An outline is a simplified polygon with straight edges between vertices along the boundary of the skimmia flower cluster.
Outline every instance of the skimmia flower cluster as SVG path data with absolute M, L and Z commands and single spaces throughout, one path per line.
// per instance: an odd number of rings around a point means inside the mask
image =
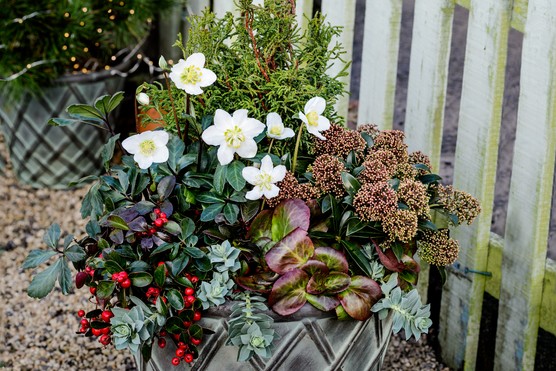
M 148 358 L 153 346 L 164 348 L 172 340 L 177 350 L 172 364 L 195 362 L 205 340 L 201 321 L 206 312 L 234 301 L 227 343 L 238 347 L 240 360 L 271 356 L 273 342 L 277 337 L 266 309 L 286 317 L 309 305 L 343 319 L 366 320 L 377 311 L 382 318 L 393 311 L 396 330 L 417 338 L 431 326 L 428 306 L 422 304 L 415 287 L 420 267 L 414 256 L 440 268 L 456 261 L 460 245 L 450 237 L 450 230 L 464 222 L 470 224 L 481 210 L 476 199 L 462 191 L 441 184 L 424 153 L 407 151 L 403 132 L 364 125 L 352 131 L 336 120 L 331 100 L 319 95 L 289 104 L 267 101 L 263 115 L 239 104 L 233 111 L 218 108 L 206 115 L 198 116 L 220 92 L 219 81 L 228 79 L 213 72 L 217 64 L 198 50 L 169 69 L 164 60 L 160 63 L 170 89 L 161 91 L 156 84 L 141 85 L 136 98 L 140 107 L 171 107 L 161 115 L 161 128 L 132 135 L 120 143 L 118 135 L 111 137 L 101 151 L 107 173 L 85 179 L 93 182 L 82 203 L 81 215 L 89 220 L 83 237 L 66 236 L 61 243 L 60 227 L 53 225 L 44 236 L 48 249 L 31 251 L 23 268 L 35 268 L 56 255 L 60 259 L 35 276 L 27 292 L 38 299 L 50 293 L 57 279 L 64 294 L 71 291 L 70 261 L 77 271 L 75 282 L 77 289 L 85 287 L 94 309 L 79 312 L 81 333 L 98 338 L 103 347 L 113 343 L 117 349 L 128 348 Z M 108 117 L 122 99 L 120 93 L 99 98 L 93 106 L 74 105 L 67 110 L 77 119 L 97 126 L 109 123 Z M 117 148 L 124 152 L 117 163 L 112 158 Z

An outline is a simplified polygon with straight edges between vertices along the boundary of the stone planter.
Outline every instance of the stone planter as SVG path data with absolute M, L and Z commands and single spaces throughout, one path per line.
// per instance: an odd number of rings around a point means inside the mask
M 276 347 L 270 359 L 263 359 L 255 356 L 248 362 L 236 362 L 238 348 L 231 346 L 226 346 L 228 309 L 221 307 L 211 309 L 202 319 L 200 324 L 207 330 L 203 338 L 203 342 L 199 348 L 199 357 L 192 365 L 192 370 L 236 371 L 259 370 L 294 370 L 309 371 L 342 370 L 351 371 L 380 370 L 392 331 L 392 316 L 381 322 L 376 314 L 366 321 L 340 321 L 332 317 L 330 313 L 323 313 L 306 304 L 300 311 L 289 317 L 279 317 L 273 313 L 268 313 L 275 318 L 274 327 L 281 337 L 276 341 Z M 142 371 L 153 371 L 166 370 L 172 368 L 171 360 L 175 355 L 176 346 L 169 340 L 164 350 L 154 345 L 152 359 L 147 363 L 143 362 L 141 356 L 136 356 L 138 369 Z
M 0 98 L 0 126 L 8 148 L 13 171 L 19 181 L 37 188 L 47 187 L 52 188 L 65 188 L 69 182 L 91 174 L 99 173 L 102 166 L 99 152 L 106 136 L 104 131 L 88 125 L 74 125 L 66 127 L 53 127 L 46 124 L 51 117 L 68 117 L 65 111 L 67 106 L 78 103 L 91 104 L 98 96 L 115 93 L 123 88 L 126 74 L 133 62 L 130 53 L 129 58 L 111 70 L 85 74 L 67 75 L 58 79 L 53 87 L 47 88 L 41 96 L 35 97 L 27 94 L 17 102 L 8 104 Z

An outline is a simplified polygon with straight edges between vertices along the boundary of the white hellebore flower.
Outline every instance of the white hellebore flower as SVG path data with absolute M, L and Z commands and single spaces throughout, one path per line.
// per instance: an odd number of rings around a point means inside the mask
M 266 123 L 267 125 L 267 135 L 271 138 L 280 140 L 293 137 L 295 135 L 294 131 L 290 128 L 285 128 L 282 121 L 281 117 L 276 112 L 272 112 L 267 115 Z
M 169 139 L 168 133 L 164 131 L 145 131 L 143 133 L 131 136 L 125 139 L 122 144 L 125 150 L 134 155 L 134 159 L 138 164 L 141 169 L 147 169 L 154 163 L 162 163 L 167 161 L 169 157 L 169 152 L 166 146 Z
M 193 53 L 186 60 L 180 59 L 178 63 L 174 66 L 173 66 L 169 75 L 171 79 L 175 84 L 177 88 L 184 90 L 189 94 L 194 95 L 198 95 L 203 93 L 202 87 L 210 86 L 212 84 L 216 81 L 216 76 L 213 71 L 204 68 L 205 60 L 204 54 L 200 53 Z
M 141 105 L 148 105 L 150 102 L 149 96 L 146 93 L 142 92 L 138 94 L 137 94 L 136 98 L 137 102 Z
M 305 105 L 304 109 L 304 113 L 299 112 L 300 119 L 306 124 L 308 132 L 314 135 L 322 140 L 327 140 L 320 132 L 330 129 L 330 123 L 329 119 L 321 115 L 324 111 L 326 107 L 326 101 L 321 97 L 314 97 L 309 100 Z
M 214 124 L 206 129 L 202 134 L 202 138 L 204 142 L 210 145 L 219 146 L 217 154 L 220 165 L 228 165 L 233 160 L 235 152 L 243 158 L 251 158 L 255 156 L 257 152 L 257 145 L 254 138 L 264 130 L 265 125 L 257 119 L 247 117 L 247 110 L 243 109 L 234 111 L 233 116 L 221 109 L 217 109 L 214 118 Z
M 260 168 L 251 166 L 245 167 L 242 171 L 243 178 L 249 183 L 255 186 L 252 190 L 246 193 L 245 197 L 250 200 L 255 200 L 259 199 L 263 196 L 269 199 L 275 197 L 279 194 L 279 188 L 274 184 L 284 179 L 286 172 L 286 167 L 283 165 L 279 165 L 274 167 L 270 156 L 268 155 L 262 158 Z

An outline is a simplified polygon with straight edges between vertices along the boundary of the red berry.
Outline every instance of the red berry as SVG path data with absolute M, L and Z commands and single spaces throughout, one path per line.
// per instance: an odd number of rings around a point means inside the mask
M 191 305 L 195 302 L 196 298 L 196 297 L 192 295 L 188 295 L 185 299 L 187 303 Z
M 104 327 L 106 328 L 102 328 L 101 331 L 102 334 L 106 334 L 106 335 L 110 333 L 110 327 Z
M 166 336 L 167 336 L 167 331 L 163 330 L 162 329 L 159 333 L 159 335 L 163 337 Z
M 193 360 L 193 355 L 191 353 L 187 353 L 186 355 L 185 353 L 184 359 L 186 363 L 191 363 Z
M 83 327 L 81 327 L 79 331 L 81 333 L 86 333 L 87 332 L 87 328 Z
M 78 272 L 75 278 L 76 286 L 79 290 L 85 283 L 87 281 L 88 275 L 86 272 Z
M 171 335 L 174 340 L 178 341 L 180 337 L 180 334 L 176 334 L 178 333 L 174 334 Z
M 162 261 L 158 263 L 157 266 L 160 266 L 166 264 Z
M 111 279 L 114 281 L 117 281 L 119 277 L 119 273 L 114 273 L 111 275 Z
M 186 349 L 187 347 L 187 346 L 184 342 L 180 341 L 180 343 L 179 341 L 177 345 L 178 347 L 178 348 L 182 349 Z
M 185 277 L 189 280 L 190 280 L 192 276 L 191 275 L 190 273 L 185 273 Z
M 85 311 L 83 310 L 79 310 L 77 314 L 79 318 L 80 317 L 84 317 L 85 315 Z
M 166 339 L 164 338 L 159 338 L 158 341 L 158 345 L 160 348 L 164 348 L 166 345 Z
M 121 284 L 121 287 L 125 289 L 130 287 L 131 285 L 131 281 L 129 279 L 125 279 Z
M 91 330 L 93 335 L 97 337 L 101 335 L 102 335 L 101 329 L 92 328 L 94 329 Z
M 101 319 L 105 322 L 110 322 L 110 319 L 115 316 L 114 315 L 111 311 L 107 310 L 104 310 L 101 315 Z
M 172 361 L 171 361 L 174 366 L 175 366 L 179 365 L 180 361 L 180 358 L 176 357 L 172 358 Z
M 88 328 L 90 324 L 89 325 L 89 321 L 87 319 L 83 318 L 80 322 L 82 326 L 83 327 Z
M 164 224 L 162 219 L 161 218 L 157 218 L 154 222 L 153 224 L 157 227 L 159 228 L 163 226 L 163 224 Z
M 111 339 L 109 335 L 102 335 L 99 340 L 100 343 L 106 346 L 106 345 L 110 344 L 111 340 Z
M 164 224 L 168 223 L 168 219 L 165 217 L 163 218 L 161 218 L 161 219 L 163 223 Z
M 189 328 L 192 324 L 192 322 L 190 321 L 183 321 L 183 325 L 187 328 Z
M 180 348 L 178 348 L 175 353 L 176 356 L 182 358 L 185 354 L 185 350 Z
M 199 311 L 195 311 L 193 316 L 193 320 L 195 321 L 199 321 L 201 318 L 201 313 Z
M 189 287 L 185 289 L 185 294 L 189 296 L 193 295 L 195 292 L 193 288 L 192 288 Z
M 167 218 L 167 214 L 163 212 L 160 212 L 159 216 L 162 220 L 163 219 Z
M 96 287 L 90 287 L 90 293 L 93 295 L 97 294 L 96 293 Z
M 192 276 L 190 280 L 193 284 L 197 283 L 199 279 L 197 276 Z
M 95 272 L 94 268 L 93 270 L 92 268 L 89 273 L 91 277 L 93 277 Z
M 158 208 L 156 208 L 153 210 L 156 215 L 159 215 L 161 212 L 162 211 Z
M 167 298 L 165 297 L 161 297 L 161 299 L 166 305 L 167 303 Z
M 149 231 L 150 234 L 152 235 L 156 233 L 157 231 L 157 229 L 155 228 L 150 228 Z
M 201 343 L 201 339 L 199 339 L 191 338 L 191 342 L 192 344 L 197 346 Z
M 86 273 L 90 273 L 92 269 L 90 266 L 86 266 L 85 271 Z

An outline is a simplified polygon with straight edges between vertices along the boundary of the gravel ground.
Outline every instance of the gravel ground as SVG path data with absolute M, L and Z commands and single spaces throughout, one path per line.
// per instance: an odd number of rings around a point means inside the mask
M 136 370 L 130 351 L 116 351 L 110 346 L 104 349 L 97 341 L 74 334 L 80 328 L 76 314 L 79 309 L 91 309 L 93 304 L 88 303 L 85 290 L 64 298 L 59 290 L 40 301 L 28 297 L 25 290 L 30 281 L 30 272 L 19 269 L 26 255 L 32 249 L 42 248 L 42 237 L 46 228 L 53 222 L 59 222 L 63 231 L 78 235 L 85 224 L 79 215 L 80 201 L 87 190 L 81 189 L 67 191 L 51 190 L 37 190 L 18 184 L 9 170 L 5 169 L 5 174 L 0 174 L 0 209 L 6 211 L 0 221 L 0 228 L 3 232 L 0 243 L 0 297 L 0 369 L 21 370 Z M 450 370 L 437 360 L 433 349 L 425 340 L 418 342 L 407 342 L 394 335 L 390 343 L 383 370 Z M 0 138 L 0 156 L 6 155 Z

